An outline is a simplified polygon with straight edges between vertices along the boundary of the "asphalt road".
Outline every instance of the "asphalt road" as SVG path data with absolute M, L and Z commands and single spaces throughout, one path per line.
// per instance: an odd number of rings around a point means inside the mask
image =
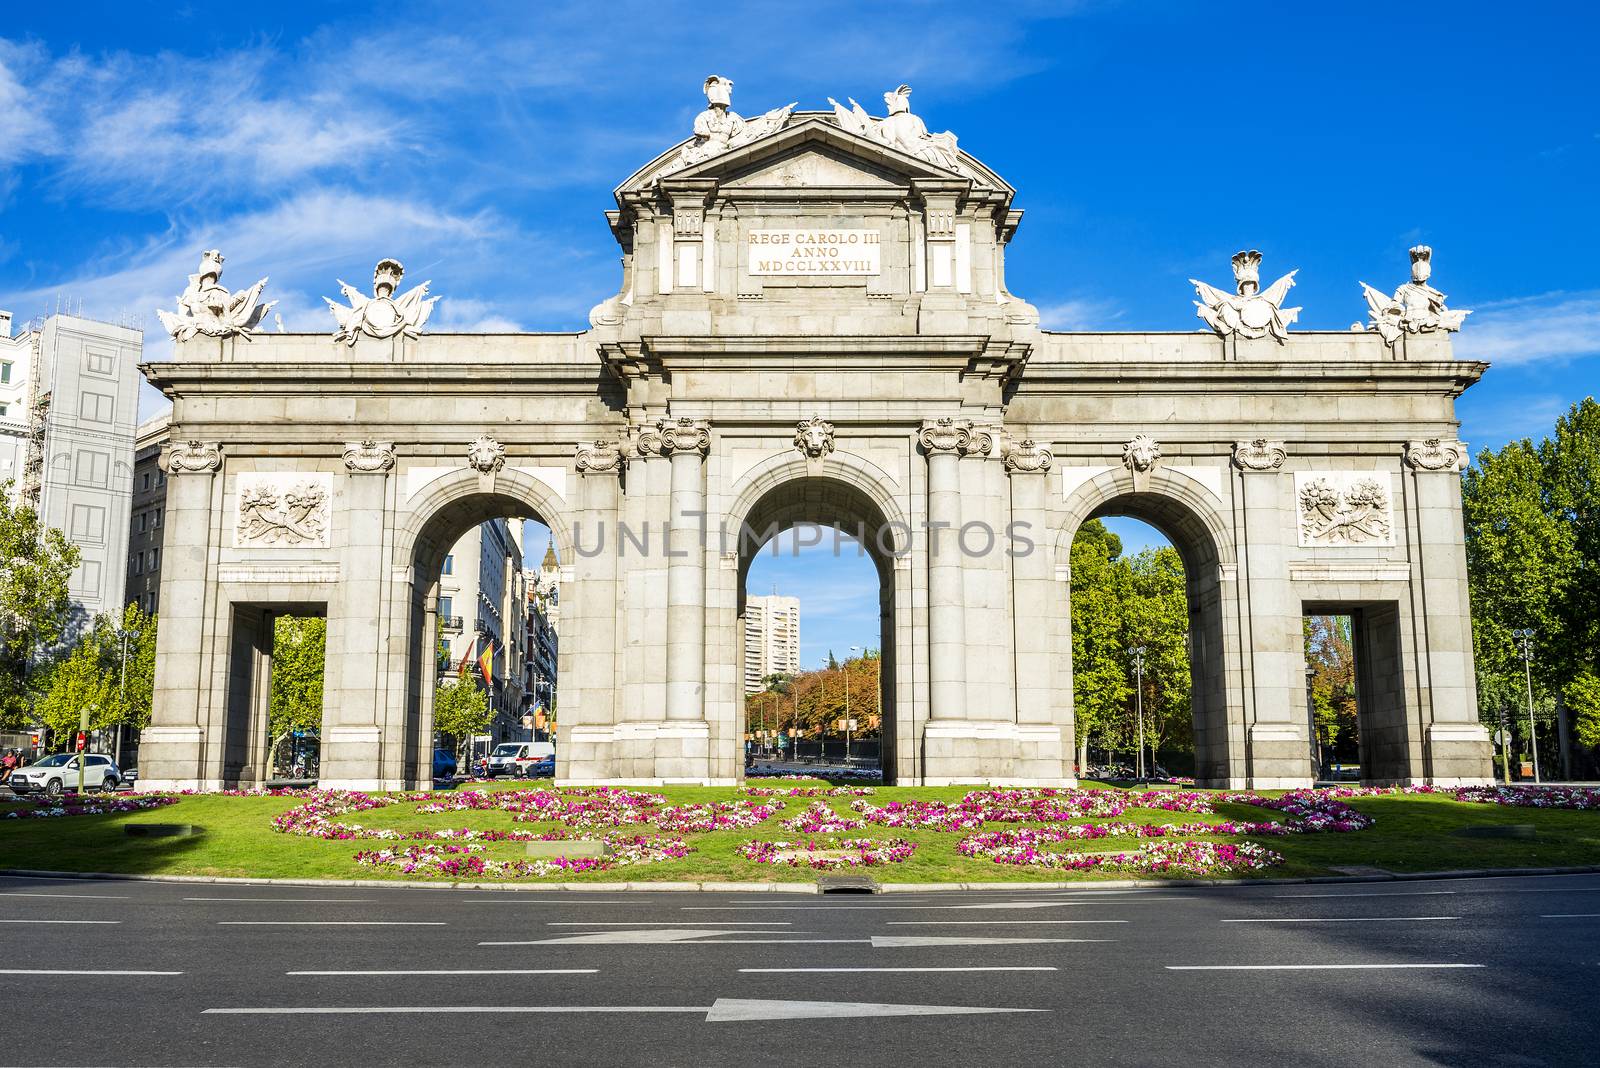
M 1158 890 L 854 895 L 469 892 L 0 878 L 0 1064 L 9 1065 L 995 1065 L 1306 1064 L 1592 1065 L 1600 1061 L 1600 876 Z

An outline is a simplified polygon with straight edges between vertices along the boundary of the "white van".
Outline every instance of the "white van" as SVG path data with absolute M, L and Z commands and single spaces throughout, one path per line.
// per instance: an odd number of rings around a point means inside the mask
M 496 746 L 487 759 L 487 775 L 492 778 L 507 775 L 517 777 L 531 777 L 544 774 L 554 775 L 555 746 L 550 742 L 506 742 Z

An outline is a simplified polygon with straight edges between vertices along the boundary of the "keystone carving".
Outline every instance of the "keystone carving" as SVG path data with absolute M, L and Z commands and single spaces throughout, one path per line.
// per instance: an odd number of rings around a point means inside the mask
M 1415 469 L 1429 471 L 1462 471 L 1470 463 L 1467 444 L 1458 440 L 1445 441 L 1436 437 L 1423 440 L 1407 442 L 1404 453 L 1405 461 Z
M 491 437 L 483 434 L 468 446 L 467 455 L 469 466 L 483 474 L 497 474 L 505 465 L 505 449 L 503 445 Z
M 971 422 L 963 420 L 957 420 L 952 417 L 945 417 L 924 422 L 919 434 L 919 441 L 923 449 L 930 453 L 958 453 L 966 451 L 971 445 L 973 439 Z
M 577 445 L 575 466 L 578 472 L 589 474 L 617 473 L 624 467 L 624 458 L 617 442 L 597 438 L 594 442 Z
M 1011 474 L 1028 473 L 1042 473 L 1048 471 L 1053 461 L 1053 456 L 1047 448 L 1039 445 L 1029 437 L 1012 446 L 1006 453 L 1004 460 L 1006 470 Z
M 1148 473 L 1162 457 L 1161 447 L 1153 438 L 1145 434 L 1137 434 L 1123 446 L 1123 463 L 1135 474 Z
M 835 429 L 832 423 L 814 415 L 809 419 L 798 422 L 793 441 L 794 447 L 809 459 L 816 460 L 824 458 L 835 450 Z
M 679 417 L 675 421 L 663 419 L 656 424 L 656 431 L 659 438 L 659 450 L 665 455 L 676 453 L 696 452 L 703 456 L 708 452 L 710 443 L 709 426 L 705 421 L 698 421 L 688 417 Z
M 347 443 L 343 453 L 344 463 L 348 470 L 354 473 L 383 473 L 392 470 L 396 463 L 396 456 L 393 442 L 381 442 L 370 438 L 357 443 Z
M 1234 444 L 1232 457 L 1234 463 L 1240 470 L 1258 472 L 1275 471 L 1281 469 L 1288 457 L 1283 441 L 1257 438 L 1250 441 L 1241 441 Z
M 165 456 L 165 468 L 168 473 L 174 475 L 186 473 L 212 473 L 221 468 L 221 445 L 217 443 L 205 443 L 192 439 L 172 446 Z

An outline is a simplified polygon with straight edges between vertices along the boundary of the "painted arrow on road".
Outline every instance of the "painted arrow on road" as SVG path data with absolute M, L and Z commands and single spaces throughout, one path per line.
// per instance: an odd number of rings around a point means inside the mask
M 361 1006 L 251 1007 L 209 1008 L 202 1014 L 221 1015 L 391 1015 L 424 1014 L 704 1014 L 705 1021 L 719 1023 L 834 1018 L 1031 1013 L 1052 1011 L 1047 1009 L 1004 1007 L 735 999 L 718 999 L 710 1006 Z

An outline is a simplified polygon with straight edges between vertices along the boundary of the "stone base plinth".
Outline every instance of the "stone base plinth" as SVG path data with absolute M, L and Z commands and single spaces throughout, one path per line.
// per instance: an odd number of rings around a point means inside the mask
M 377 726 L 336 726 L 327 727 L 321 734 L 318 785 L 323 788 L 369 791 L 403 789 L 404 783 L 399 780 L 390 781 L 375 777 L 372 773 L 380 768 L 381 732 Z
M 1049 724 L 1020 724 L 1004 721 L 933 720 L 923 730 L 923 773 L 919 785 L 1076 786 L 1070 749 L 1063 744 L 1060 727 Z
M 1493 779 L 1492 745 L 1487 729 L 1479 723 L 1430 725 L 1426 732 L 1428 782 L 1434 785 L 1447 786 L 1488 785 Z
M 1314 779 L 1308 731 L 1304 725 L 1284 724 L 1257 724 L 1249 729 L 1247 737 L 1247 766 L 1249 773 L 1243 788 L 1256 790 L 1277 789 L 1300 789 L 1310 787 Z
M 204 731 L 200 726 L 150 726 L 141 731 L 137 788 L 146 792 L 191 789 L 221 789 L 221 779 L 210 779 L 203 775 Z
M 577 726 L 570 728 L 557 752 L 557 782 L 571 785 L 668 785 L 672 784 L 735 785 L 738 778 L 712 775 L 710 725 L 702 721 L 658 721 L 654 722 L 626 722 L 608 726 Z

